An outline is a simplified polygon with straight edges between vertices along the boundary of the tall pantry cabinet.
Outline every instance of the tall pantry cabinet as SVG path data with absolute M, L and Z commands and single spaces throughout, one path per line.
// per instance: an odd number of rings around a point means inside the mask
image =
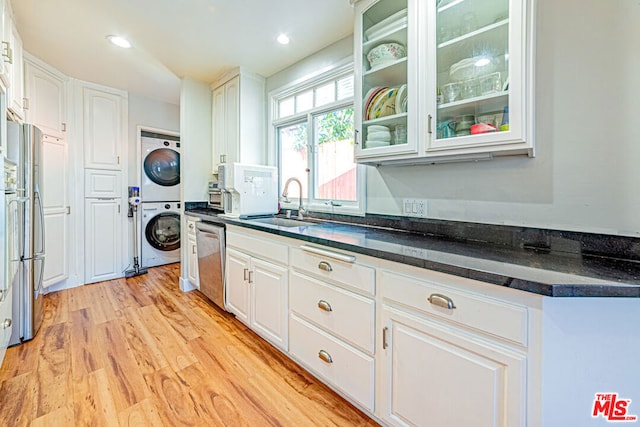
M 70 256 L 70 220 L 69 181 L 69 156 L 68 141 L 66 137 L 66 86 L 68 78 L 29 54 L 25 54 L 24 68 L 25 72 L 25 120 L 39 127 L 42 131 L 42 158 L 41 167 L 46 249 L 46 258 L 43 282 L 44 288 L 65 281 L 69 276 Z
M 26 121 L 39 127 L 43 131 L 42 149 L 43 202 L 45 217 L 46 262 L 44 272 L 44 286 L 73 286 L 121 277 L 124 266 L 123 250 L 126 230 L 122 225 L 126 220 L 126 190 L 123 186 L 122 168 L 127 126 L 127 93 L 113 89 L 68 78 L 35 57 L 25 53 L 25 67 Z
M 121 277 L 125 268 L 122 249 L 125 238 L 122 231 L 127 228 L 122 226 L 127 217 L 126 192 L 122 185 L 124 146 L 126 139 L 128 109 L 127 104 L 128 98 L 127 93 L 108 88 L 82 82 L 79 88 L 82 99 L 82 136 L 84 152 L 84 162 L 85 230 L 84 234 L 85 262 L 85 276 L 84 283 L 91 283 Z

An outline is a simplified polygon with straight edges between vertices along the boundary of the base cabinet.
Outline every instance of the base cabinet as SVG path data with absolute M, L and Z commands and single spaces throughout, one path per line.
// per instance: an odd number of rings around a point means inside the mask
M 382 355 L 384 370 L 383 386 L 382 418 L 391 425 L 414 426 L 513 426 L 525 425 L 525 394 L 526 356 L 503 347 L 467 334 L 447 325 L 416 317 L 386 306 L 383 310 L 384 348 Z
M 288 347 L 288 328 L 287 324 L 288 302 L 288 268 L 270 262 L 259 259 L 227 247 L 226 257 L 227 279 L 226 283 L 227 309 L 236 315 L 238 319 L 275 346 L 286 351 Z
M 187 225 L 187 258 L 188 262 L 187 269 L 187 277 L 190 283 L 197 288 L 199 288 L 198 259 L 195 223 L 198 221 L 188 219 L 191 217 L 187 217 L 186 221 Z
M 85 284 L 122 277 L 121 252 L 121 226 L 122 222 L 121 203 L 119 199 L 85 199 Z

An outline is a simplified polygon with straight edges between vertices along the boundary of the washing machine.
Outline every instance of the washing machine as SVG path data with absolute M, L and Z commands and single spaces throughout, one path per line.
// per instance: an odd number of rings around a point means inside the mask
M 173 263 L 180 261 L 180 203 L 176 202 L 167 202 L 161 203 L 148 202 L 140 204 L 141 216 L 141 265 L 144 267 L 150 267 Z
M 171 202 L 180 200 L 180 138 L 176 136 L 164 135 L 145 131 L 141 131 L 141 159 L 142 163 L 141 172 L 141 201 L 146 202 Z

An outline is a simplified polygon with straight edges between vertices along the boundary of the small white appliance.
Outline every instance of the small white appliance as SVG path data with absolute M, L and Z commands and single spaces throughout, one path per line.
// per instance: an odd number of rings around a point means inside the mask
M 176 202 L 141 203 L 142 216 L 141 221 L 141 263 L 143 267 L 150 267 L 173 263 L 180 261 L 180 203 Z
M 141 131 L 141 159 L 142 163 L 141 174 L 141 202 L 176 202 L 180 200 L 180 138 L 177 136 L 165 135 L 151 132 Z
M 224 196 L 223 204 L 225 214 L 234 217 L 244 217 L 275 214 L 278 212 L 278 183 L 277 168 L 269 166 L 244 164 L 240 163 L 227 163 L 219 165 L 218 174 L 218 185 Z

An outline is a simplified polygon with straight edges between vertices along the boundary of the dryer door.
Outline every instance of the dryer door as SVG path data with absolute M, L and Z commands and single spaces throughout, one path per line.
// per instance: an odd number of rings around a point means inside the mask
M 143 164 L 144 173 L 150 180 L 159 185 L 167 187 L 173 186 L 180 183 L 180 154 L 175 150 L 168 148 L 161 148 L 151 151 L 145 158 Z
M 171 212 L 163 212 L 150 219 L 145 229 L 145 235 L 148 242 L 155 249 L 163 251 L 172 251 L 180 248 L 180 218 L 179 214 Z

